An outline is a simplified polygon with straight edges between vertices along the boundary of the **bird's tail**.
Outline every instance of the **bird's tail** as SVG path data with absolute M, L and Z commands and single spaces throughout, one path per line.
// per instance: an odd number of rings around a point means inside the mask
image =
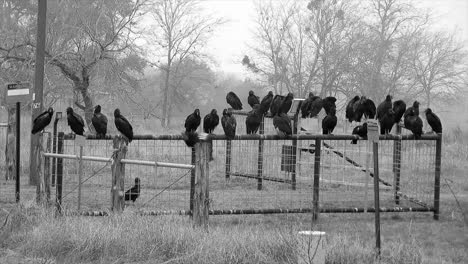
M 351 142 L 351 144 L 357 144 L 358 139 L 357 141 L 357 139 L 353 139 Z
M 198 134 L 197 132 L 187 131 L 184 133 L 182 133 L 184 141 L 188 147 L 194 147 L 195 145 L 199 140 Z

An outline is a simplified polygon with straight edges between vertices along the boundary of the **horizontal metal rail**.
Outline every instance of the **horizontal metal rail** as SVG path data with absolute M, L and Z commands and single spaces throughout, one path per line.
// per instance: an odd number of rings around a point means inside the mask
M 8 127 L 9 124 L 7 123 L 0 123 L 0 127 Z
M 297 134 L 289 136 L 269 135 L 250 134 L 250 135 L 242 134 L 244 135 L 237 135 L 231 140 L 313 140 L 317 139 L 324 140 L 351 140 L 356 139 L 365 140 L 356 135 L 342 134 L 327 135 L 319 134 Z M 133 140 L 184 140 L 183 135 L 134 135 Z M 395 135 L 389 134 L 387 135 L 380 135 L 378 140 L 413 140 L 415 139 L 414 135 Z M 200 137 L 204 140 L 225 140 L 229 139 L 225 135 L 221 135 L 200 133 Z M 419 140 L 436 140 L 441 139 L 442 134 L 423 134 Z M 106 137 L 102 138 L 95 135 L 86 135 L 86 139 L 91 140 L 111 140 L 117 136 L 115 135 L 106 135 Z M 66 140 L 71 140 L 75 138 L 72 134 L 68 134 L 63 138 Z
M 152 166 L 172 168 L 187 169 L 194 169 L 195 167 L 194 165 L 184 164 L 171 163 L 151 161 L 134 160 L 128 159 L 122 159 L 121 162 L 125 164 L 130 164 L 148 166 Z M 44 157 L 48 157 L 68 159 L 72 159 L 79 160 L 79 155 L 68 154 L 43 153 Z M 101 157 L 89 156 L 83 156 L 82 159 L 86 161 L 105 162 L 111 162 L 112 158 Z

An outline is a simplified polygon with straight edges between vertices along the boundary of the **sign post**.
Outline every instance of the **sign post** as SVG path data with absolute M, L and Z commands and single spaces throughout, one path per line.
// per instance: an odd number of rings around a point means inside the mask
M 20 137 L 21 139 L 20 132 L 20 112 L 21 102 L 27 102 L 31 100 L 31 87 L 30 83 L 25 82 L 25 83 L 18 82 L 18 83 L 7 84 L 6 94 L 5 96 L 7 105 L 10 106 L 16 103 L 16 171 L 15 194 L 16 202 L 20 202 Z
M 380 212 L 379 189 L 379 163 L 378 152 L 379 132 L 377 120 L 370 119 L 367 120 L 368 128 L 368 140 L 373 142 L 374 171 L 374 197 L 375 219 L 375 228 L 376 246 L 379 257 L 380 255 L 381 247 L 380 224 Z

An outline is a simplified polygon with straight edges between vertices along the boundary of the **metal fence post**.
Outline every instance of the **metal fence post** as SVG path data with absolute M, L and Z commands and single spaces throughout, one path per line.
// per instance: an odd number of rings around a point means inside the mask
M 320 176 L 321 148 L 321 140 L 316 138 L 315 143 L 315 152 L 314 167 L 314 171 L 313 192 L 313 205 L 312 220 L 315 221 L 318 219 L 319 211 L 320 213 L 319 202 L 319 188 Z
M 402 143 L 401 138 L 399 139 L 394 141 L 393 163 L 394 181 L 394 196 L 395 204 L 399 205 L 400 203 L 399 190 L 400 192 L 400 185 L 401 163 L 401 153 Z M 397 135 L 401 135 L 401 126 L 398 124 L 396 124 L 396 131 Z
M 259 140 L 258 149 L 257 169 L 257 188 L 258 190 L 262 190 L 262 186 L 263 180 L 262 181 L 263 175 L 263 156 L 264 140 L 262 139 Z M 262 135 L 264 134 L 264 122 L 265 118 L 263 116 L 262 119 L 259 130 L 259 134 Z

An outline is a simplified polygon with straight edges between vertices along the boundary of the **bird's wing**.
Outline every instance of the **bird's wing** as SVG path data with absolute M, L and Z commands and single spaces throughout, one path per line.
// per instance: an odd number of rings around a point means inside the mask
M 78 114 L 77 113 L 73 113 L 73 115 L 79 123 L 83 126 L 84 126 L 84 121 L 82 117 Z
M 36 122 L 36 120 L 43 119 L 41 118 L 47 115 L 48 115 L 48 111 L 46 111 L 42 113 L 35 118 L 33 122 Z

